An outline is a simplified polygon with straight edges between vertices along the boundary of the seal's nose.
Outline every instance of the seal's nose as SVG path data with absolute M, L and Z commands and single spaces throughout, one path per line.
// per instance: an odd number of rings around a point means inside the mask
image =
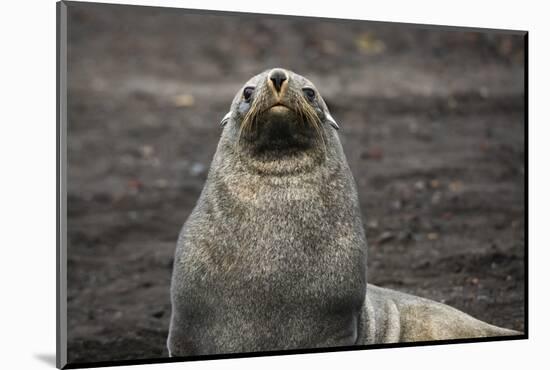
M 285 71 L 281 69 L 274 69 L 270 72 L 269 77 L 269 79 L 277 92 L 279 94 L 283 85 L 287 79 L 287 75 Z

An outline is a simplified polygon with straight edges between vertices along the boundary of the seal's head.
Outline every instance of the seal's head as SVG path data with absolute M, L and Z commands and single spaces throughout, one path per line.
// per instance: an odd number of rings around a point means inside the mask
M 326 144 L 327 130 L 334 130 L 340 128 L 331 115 L 323 99 L 313 84 L 305 78 L 293 72 L 279 68 L 275 68 L 266 71 L 252 78 L 239 90 L 234 99 L 230 110 L 221 121 L 222 126 L 231 130 L 236 134 L 232 137 L 236 144 L 248 148 L 250 153 L 263 156 L 267 153 L 277 153 L 278 157 L 308 150 L 324 150 Z

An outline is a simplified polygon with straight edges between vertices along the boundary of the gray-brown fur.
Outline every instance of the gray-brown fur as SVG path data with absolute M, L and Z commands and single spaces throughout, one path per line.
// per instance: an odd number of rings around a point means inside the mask
M 286 77 L 279 89 L 271 69 L 250 79 L 235 96 L 229 113 L 223 120 L 223 131 L 203 190 L 195 208 L 183 227 L 177 244 L 171 288 L 172 312 L 168 342 L 169 355 L 176 356 L 321 347 L 372 343 L 510 334 L 509 332 L 478 321 L 445 305 L 372 286 L 366 284 L 367 247 L 355 184 L 336 132 L 337 125 L 317 91 L 313 100 L 305 97 L 303 88 L 316 89 L 310 81 L 289 71 L 280 70 Z M 243 95 L 244 88 L 256 87 L 248 102 Z M 277 102 L 286 106 L 269 109 Z
M 423 298 L 368 284 L 366 299 L 362 309 L 359 331 L 361 335 L 356 344 L 394 343 L 399 342 L 413 342 L 441 340 L 519 335 L 519 332 L 494 326 L 476 319 L 462 312 L 447 305 Z

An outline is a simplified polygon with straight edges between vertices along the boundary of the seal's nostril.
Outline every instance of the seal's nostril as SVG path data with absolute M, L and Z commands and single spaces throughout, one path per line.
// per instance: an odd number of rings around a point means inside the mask
M 287 77 L 285 73 L 285 72 L 279 69 L 275 69 L 277 70 L 273 70 L 270 74 L 269 77 L 273 84 L 277 92 L 280 92 L 283 84 L 286 79 L 287 81 Z

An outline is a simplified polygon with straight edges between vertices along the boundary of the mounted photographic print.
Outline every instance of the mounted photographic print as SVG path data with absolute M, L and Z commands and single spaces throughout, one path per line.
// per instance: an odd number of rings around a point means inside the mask
M 58 257 L 57 366 L 63 368 L 146 363 L 472 342 L 527 338 L 526 260 L 527 32 L 229 12 L 63 1 L 58 4 Z

